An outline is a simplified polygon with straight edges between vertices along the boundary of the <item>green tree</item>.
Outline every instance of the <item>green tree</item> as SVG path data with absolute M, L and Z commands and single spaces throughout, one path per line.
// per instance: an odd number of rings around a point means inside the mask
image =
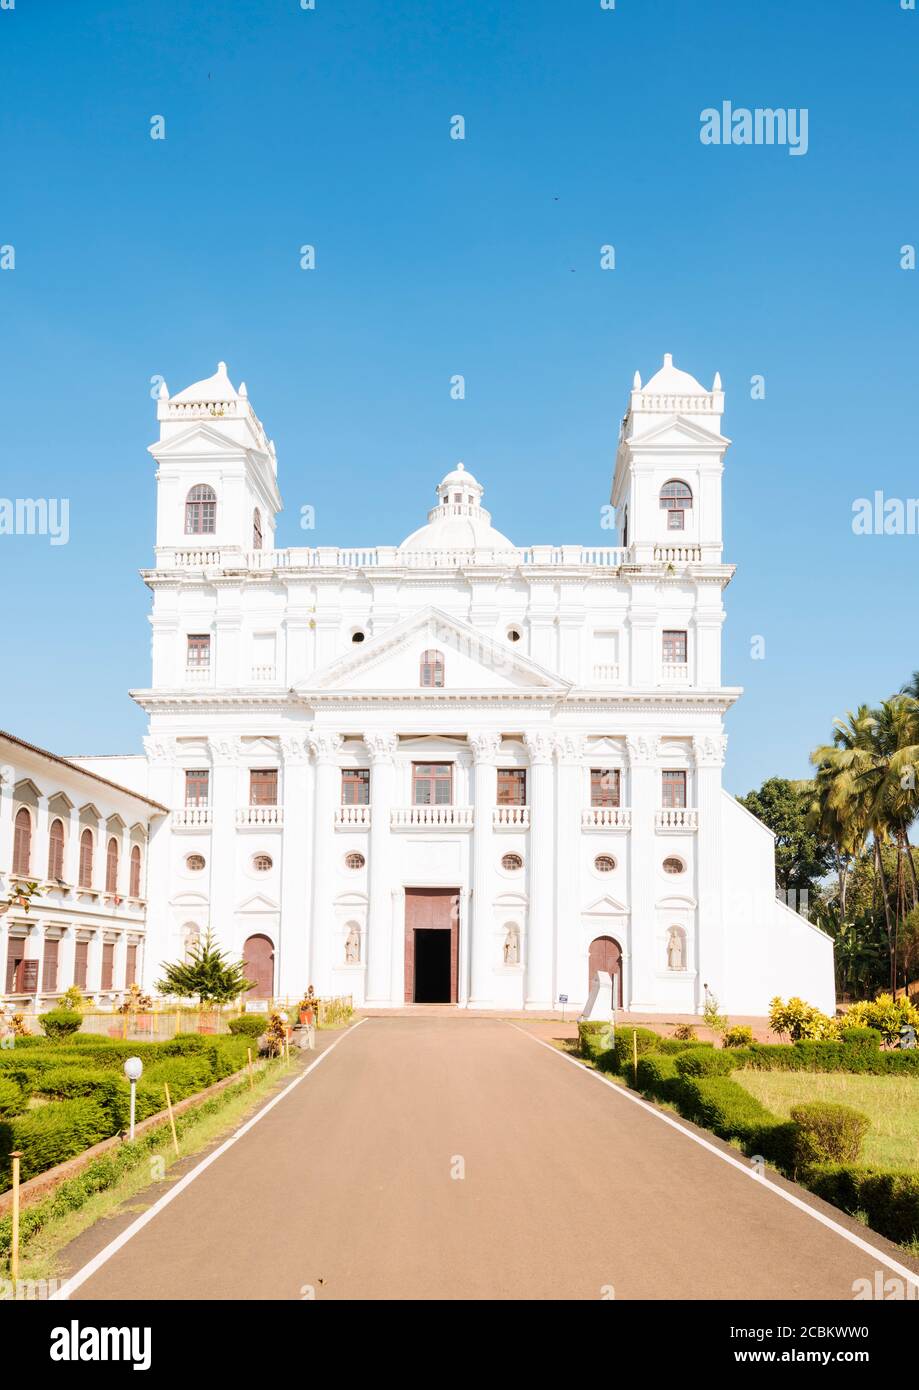
M 787 891 L 792 888 L 819 897 L 819 880 L 824 877 L 833 864 L 832 846 L 810 822 L 810 808 L 814 798 L 814 785 L 811 781 L 797 782 L 773 776 L 766 780 L 759 789 L 737 798 L 742 805 L 765 824 L 776 835 L 775 854 L 777 888 Z
M 156 982 L 156 989 L 162 993 L 175 995 L 181 998 L 197 998 L 201 1005 L 210 1004 L 217 1005 L 229 1002 L 251 988 L 254 983 L 243 975 L 243 962 L 230 960 L 228 954 L 220 950 L 210 930 L 203 939 L 190 948 L 188 960 L 171 964 L 162 962 L 163 978 Z

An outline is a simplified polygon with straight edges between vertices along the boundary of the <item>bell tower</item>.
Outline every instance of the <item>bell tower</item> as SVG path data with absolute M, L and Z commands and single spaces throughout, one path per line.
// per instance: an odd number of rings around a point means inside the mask
M 691 558 L 710 563 L 722 563 L 721 481 L 724 455 L 731 441 L 720 433 L 725 399 L 718 372 L 709 391 L 694 378 L 674 366 L 671 354 L 666 354 L 662 366 L 643 387 L 636 370 L 628 410 L 621 425 L 611 497 L 621 542 L 632 549 L 635 564 L 679 558 Z
M 274 445 L 249 402 L 244 382 L 237 390 L 228 379 L 226 364 L 220 361 L 215 374 L 170 397 L 165 383 L 161 386 L 157 408 L 160 437 L 149 449 L 157 464 L 157 514 L 156 543 L 157 567 L 172 564 L 172 551 L 219 550 L 226 565 L 226 552 L 246 552 L 275 549 L 276 519 L 282 505 L 277 482 L 277 462 Z

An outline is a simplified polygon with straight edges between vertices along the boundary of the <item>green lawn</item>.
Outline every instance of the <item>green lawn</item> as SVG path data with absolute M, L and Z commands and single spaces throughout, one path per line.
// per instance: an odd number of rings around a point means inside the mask
M 919 1077 L 835 1073 L 758 1071 L 736 1070 L 731 1076 L 774 1114 L 785 1119 L 794 1105 L 812 1101 L 829 1101 L 845 1104 L 867 1115 L 871 1126 L 865 1138 L 862 1162 L 881 1168 L 919 1169 Z

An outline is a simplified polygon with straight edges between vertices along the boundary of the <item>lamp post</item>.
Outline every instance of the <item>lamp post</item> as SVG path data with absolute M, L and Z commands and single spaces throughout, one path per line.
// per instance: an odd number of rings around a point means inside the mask
M 130 1083 L 130 1115 L 129 1140 L 133 1142 L 135 1134 L 136 1088 L 136 1084 L 143 1072 L 143 1065 L 141 1059 L 136 1057 L 129 1057 L 124 1064 L 124 1072 Z

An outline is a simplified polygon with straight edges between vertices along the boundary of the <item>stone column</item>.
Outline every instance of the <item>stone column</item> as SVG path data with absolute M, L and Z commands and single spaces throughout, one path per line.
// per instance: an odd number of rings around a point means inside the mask
M 365 941 L 367 950 L 366 1001 L 369 1005 L 383 1005 L 401 1002 L 402 992 L 391 998 L 393 941 L 392 918 L 392 878 L 390 860 L 390 821 L 395 791 L 395 773 L 394 756 L 398 747 L 398 736 L 392 731 L 374 731 L 363 736 L 371 761 L 369 857 L 369 907 Z
M 391 889 L 391 972 L 390 997 L 393 1005 L 402 1004 L 405 999 L 404 960 L 405 931 L 405 890 L 403 886 L 398 886 Z
M 234 897 L 236 889 L 236 812 L 240 804 L 239 769 L 240 746 L 237 737 L 223 737 L 208 740 L 211 764 L 209 796 L 211 814 L 209 924 L 219 945 L 234 956 L 242 949 L 243 941 L 237 941 L 234 929 Z M 189 850 L 196 850 L 199 845 L 190 838 Z
M 557 780 L 555 828 L 555 847 L 557 871 L 555 890 L 557 935 L 555 980 L 558 992 L 565 992 L 573 1003 L 586 1001 L 588 987 L 587 972 L 581 959 L 580 876 L 580 818 L 584 800 L 585 779 L 582 765 L 585 747 L 584 736 L 567 732 L 556 737 Z
M 344 741 L 337 733 L 315 729 L 308 736 L 315 761 L 313 830 L 313 859 L 310 949 L 310 977 L 307 983 L 312 983 L 318 995 L 329 992 L 331 987 L 330 964 L 334 919 L 332 903 L 334 884 L 335 835 L 334 810 L 340 802 L 340 770 L 339 757 Z
M 724 847 L 722 829 L 721 782 L 727 738 L 719 732 L 693 738 L 696 790 L 694 797 L 699 819 L 696 835 L 697 908 L 695 961 L 696 971 L 696 1009 L 702 1009 L 705 983 L 723 1007 L 726 1003 L 727 983 L 725 971 L 723 880 Z
M 530 818 L 529 847 L 529 905 L 525 943 L 526 1008 L 545 1009 L 554 1007 L 555 917 L 554 882 L 554 783 L 552 759 L 554 741 L 549 731 L 534 731 L 523 734 L 530 760 L 529 782 Z
M 493 811 L 497 801 L 496 762 L 502 736 L 497 731 L 478 731 L 467 736 L 474 758 L 474 815 L 472 853 L 472 878 L 473 884 L 469 950 L 469 1008 L 489 1008 L 493 1002 L 494 986 L 495 948 L 492 903 L 494 876 L 493 855 L 495 838 L 492 825 Z
M 301 997 L 306 991 L 310 969 L 311 915 L 310 890 L 313 842 L 314 778 L 309 741 L 304 735 L 281 736 L 280 745 L 283 762 L 283 786 L 282 790 L 283 824 L 281 858 L 281 902 L 279 936 L 277 948 L 279 991 L 282 997 L 293 999 Z
M 459 890 L 458 911 L 458 942 L 459 948 L 457 1002 L 459 1006 L 470 1007 L 471 950 L 466 948 L 470 938 L 469 889 L 462 885 Z
M 627 738 L 630 767 L 631 831 L 629 837 L 630 924 L 628 949 L 630 969 L 624 972 L 624 986 L 628 984 L 629 996 L 623 999 L 624 1009 L 637 1011 L 654 1006 L 656 992 L 654 976 L 655 900 L 655 856 L 660 848 L 655 831 L 655 814 L 660 805 L 661 797 L 658 757 L 659 740 L 657 735 L 639 734 Z

